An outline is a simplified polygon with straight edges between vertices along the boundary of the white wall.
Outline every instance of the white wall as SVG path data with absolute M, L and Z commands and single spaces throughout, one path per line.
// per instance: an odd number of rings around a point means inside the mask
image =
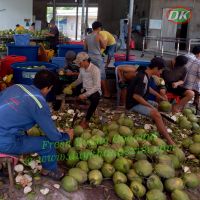
M 9 29 L 14 29 L 16 24 L 20 24 L 24 26 L 27 24 L 24 21 L 24 19 L 31 19 L 31 23 L 32 22 L 33 10 L 33 0 L 0 0 L 0 26 L 0 30 Z M 1 11 L 3 9 L 7 9 L 3 11 Z

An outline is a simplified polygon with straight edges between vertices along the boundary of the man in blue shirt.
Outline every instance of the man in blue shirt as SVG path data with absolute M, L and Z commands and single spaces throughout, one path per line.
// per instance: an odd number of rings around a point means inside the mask
M 18 84 L 10 87 L 0 93 L 0 152 L 8 154 L 19 155 L 33 153 L 38 153 L 43 161 L 42 163 L 44 175 L 48 175 L 56 179 L 60 179 L 63 175 L 58 169 L 57 165 L 56 156 L 55 142 L 64 142 L 69 140 L 73 138 L 73 130 L 69 130 L 68 133 L 63 133 L 59 132 L 52 121 L 49 107 L 45 99 L 45 97 L 52 88 L 55 83 L 56 78 L 54 74 L 47 70 L 40 70 L 36 75 L 34 79 L 34 85 L 24 85 Z M 45 134 L 45 136 L 36 137 L 32 136 L 28 136 L 24 133 L 36 124 L 38 124 L 42 130 Z

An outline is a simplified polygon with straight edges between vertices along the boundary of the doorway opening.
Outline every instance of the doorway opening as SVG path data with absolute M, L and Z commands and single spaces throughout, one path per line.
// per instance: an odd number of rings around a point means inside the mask
M 187 39 L 188 25 L 188 23 L 183 23 L 185 24 L 178 24 L 177 27 L 176 38 L 180 38 Z M 186 50 L 186 43 L 180 43 L 180 50 Z M 177 47 L 177 44 L 176 45 Z
M 77 7 L 56 7 L 56 24 L 58 27 L 59 31 L 63 33 L 64 35 L 73 40 L 76 38 L 76 17 Z M 93 22 L 97 20 L 98 11 L 98 7 L 88 7 L 88 27 L 91 27 Z M 82 10 L 82 6 L 78 7 L 78 15 L 77 38 L 78 40 L 81 39 L 81 26 Z M 49 22 L 53 17 L 53 7 L 51 6 L 52 7 L 47 7 L 47 22 Z M 84 12 L 85 14 L 86 12 L 86 7 Z

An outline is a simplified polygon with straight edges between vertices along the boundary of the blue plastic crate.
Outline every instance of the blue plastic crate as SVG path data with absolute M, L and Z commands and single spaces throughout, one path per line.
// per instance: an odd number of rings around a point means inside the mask
M 115 68 L 116 67 L 120 65 L 136 65 L 147 66 L 151 63 L 148 61 L 140 61 L 134 60 L 136 61 L 119 61 L 114 63 Z
M 58 45 L 58 56 L 61 57 L 65 57 L 66 52 L 70 50 L 74 51 L 76 54 L 80 52 L 84 51 L 84 46 L 82 45 L 75 45 L 69 44 L 65 44 L 63 45 Z
M 26 46 L 30 44 L 30 34 L 15 34 L 14 37 L 15 45 L 22 46 Z
M 7 54 L 10 55 L 26 56 L 27 57 L 27 61 L 38 61 L 38 55 L 39 45 L 33 46 L 27 45 L 29 46 L 21 46 L 13 44 L 7 44 L 7 50 L 8 50 Z
M 20 63 L 15 63 L 11 65 L 13 69 L 14 73 L 14 83 L 17 84 L 25 84 L 29 85 L 33 84 L 33 80 L 35 76 L 36 73 L 42 69 L 27 69 L 22 67 L 35 66 L 40 66 L 44 65 L 46 68 L 47 69 L 54 72 L 58 69 L 58 66 L 55 64 L 53 64 L 45 62 L 18 62 Z
M 61 68 L 64 68 L 66 64 L 65 61 L 65 57 L 53 57 L 52 59 L 52 63 L 58 65 L 60 69 Z

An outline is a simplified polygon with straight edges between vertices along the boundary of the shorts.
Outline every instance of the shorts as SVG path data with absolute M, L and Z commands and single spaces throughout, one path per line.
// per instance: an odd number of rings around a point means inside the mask
M 148 107 L 140 104 L 137 105 L 132 107 L 129 111 L 130 112 L 132 112 L 133 111 L 146 116 L 150 117 L 150 114 L 151 108 Z M 149 102 L 152 106 L 156 107 L 159 105 L 154 101 L 152 101 L 148 100 L 148 104 Z
M 107 46 L 105 51 L 103 52 L 110 57 L 113 57 L 115 52 L 116 52 L 116 44 L 112 44 L 114 45 Z
M 185 92 L 189 89 L 186 89 L 182 87 L 173 88 L 171 87 L 167 87 L 167 90 L 171 93 L 175 94 L 175 95 L 183 97 Z
M 95 65 L 100 69 L 101 76 L 101 80 L 106 80 L 106 76 L 105 67 L 103 60 L 92 59 L 91 57 L 91 62 Z

